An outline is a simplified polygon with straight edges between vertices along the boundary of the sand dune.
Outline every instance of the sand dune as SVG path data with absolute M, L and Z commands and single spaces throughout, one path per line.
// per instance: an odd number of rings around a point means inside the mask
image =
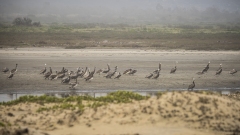
M 182 92 L 167 92 L 157 97 L 152 97 L 147 100 L 135 101 L 131 103 L 111 103 L 94 109 L 92 108 L 85 108 L 84 113 L 77 108 L 70 110 L 66 109 L 62 110 L 36 112 L 39 107 L 50 107 L 56 105 L 56 103 L 45 104 L 33 103 L 28 103 L 28 102 L 10 106 L 0 105 L 0 122 L 11 125 L 12 126 L 0 127 L 0 134 L 4 134 L 8 131 L 12 133 L 21 132 L 23 134 L 27 131 L 32 135 L 44 135 L 48 134 L 53 135 L 60 135 L 97 134 L 101 135 L 106 134 L 123 135 L 157 135 L 161 134 L 166 135 L 180 135 L 193 134 L 197 135 L 228 134 L 240 134 L 240 94 L 225 96 L 218 94 L 199 92 L 191 92 L 186 91 Z M 74 101 L 72 104 L 76 104 Z

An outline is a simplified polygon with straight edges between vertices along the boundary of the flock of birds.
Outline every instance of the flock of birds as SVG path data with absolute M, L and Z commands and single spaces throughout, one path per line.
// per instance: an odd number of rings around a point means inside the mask
M 93 78 L 95 73 L 96 74 L 105 74 L 104 77 L 110 79 L 113 77 L 115 77 L 113 79 L 119 79 L 122 75 L 120 72 L 117 72 L 118 66 L 115 66 L 114 71 L 111 71 L 110 65 L 108 63 L 106 69 L 98 69 L 100 70 L 96 71 L 96 66 L 92 72 L 87 66 L 84 71 L 84 69 L 79 67 L 76 71 L 69 71 L 63 67 L 61 71 L 56 71 L 56 73 L 53 73 L 51 67 L 49 67 L 49 71 L 47 72 L 46 64 L 45 63 L 45 68 L 40 71 L 40 74 L 43 74 L 44 78 L 47 79 L 51 80 L 61 78 L 61 83 L 70 85 L 69 89 L 75 89 L 75 87 L 79 84 L 77 80 L 78 78 L 82 78 L 86 80 L 84 81 L 91 81 Z M 155 70 L 146 76 L 145 78 L 152 79 L 158 79 L 160 75 L 161 67 L 161 63 L 159 63 L 158 69 Z M 6 67 L 2 69 L 2 72 L 6 73 L 10 71 L 10 73 L 7 78 L 10 79 L 12 79 L 14 75 L 17 71 L 17 68 L 18 64 L 16 64 L 16 66 L 14 69 L 10 70 Z M 131 68 L 126 70 L 122 73 L 125 75 L 134 75 L 137 71 L 138 70 L 134 69 Z M 210 60 L 205 68 L 201 71 L 196 73 L 196 74 L 200 75 L 205 73 L 208 71 L 210 63 Z M 193 89 L 195 86 L 195 80 L 194 77 L 192 83 L 188 86 L 188 90 L 193 90 Z M 216 72 L 215 76 L 216 75 L 219 75 L 223 72 L 222 65 L 221 63 L 220 66 Z M 172 74 L 176 72 L 177 68 L 177 64 L 178 62 L 176 60 L 175 67 L 170 70 L 171 75 Z M 237 73 L 237 70 L 233 69 L 228 73 L 233 75 L 233 74 Z M 75 80 L 74 82 L 70 82 L 70 80 Z

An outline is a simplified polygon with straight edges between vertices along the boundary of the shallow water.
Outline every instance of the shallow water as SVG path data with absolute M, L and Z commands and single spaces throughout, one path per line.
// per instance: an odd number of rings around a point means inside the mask
M 109 90 L 93 91 L 85 90 L 87 91 L 80 90 L 82 91 L 68 91 L 70 92 L 62 91 L 55 91 L 43 92 L 27 93 L 21 92 L 23 93 L 7 93 L 9 94 L 4 93 L 0 93 L 0 102 L 6 102 L 18 99 L 19 97 L 27 95 L 39 96 L 46 95 L 53 96 L 61 98 L 75 95 L 82 96 L 88 96 L 97 97 L 106 96 L 108 93 L 116 91 L 114 90 Z M 157 93 L 161 91 L 167 91 L 165 90 L 153 90 L 149 91 L 137 90 L 130 90 L 137 93 L 143 96 L 156 96 Z M 238 90 L 240 89 L 224 89 L 222 90 L 210 90 L 216 92 L 223 94 L 229 94 Z M 180 90 L 178 91 L 182 91 L 184 90 Z

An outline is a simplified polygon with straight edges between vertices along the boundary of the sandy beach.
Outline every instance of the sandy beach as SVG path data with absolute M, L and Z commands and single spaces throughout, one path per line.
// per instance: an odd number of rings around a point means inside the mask
M 17 48 L 16 50 L 12 48 L 5 48 L 0 50 L 0 56 L 1 70 L 5 67 L 11 69 L 15 68 L 15 64 L 18 63 L 18 70 L 12 79 L 7 79 L 9 72 L 5 74 L 1 72 L 0 81 L 0 93 L 16 93 L 21 92 L 26 93 L 41 92 L 70 91 L 67 85 L 61 84 L 61 79 L 53 80 L 45 80 L 43 76 L 39 74 L 44 67 L 45 62 L 47 65 L 47 69 L 49 72 L 49 67 L 52 67 L 53 72 L 60 71 L 64 67 L 70 71 L 76 71 L 78 67 L 82 68 L 89 67 L 91 71 L 96 67 L 96 70 L 107 68 L 109 62 L 112 72 L 115 66 L 118 66 L 118 72 L 122 73 L 129 68 L 135 69 L 138 71 L 133 75 L 122 75 L 120 79 L 106 79 L 103 74 L 95 74 L 93 79 L 90 83 L 81 78 L 78 79 L 79 83 L 75 91 L 108 90 L 187 90 L 188 85 L 192 83 L 192 78 L 195 78 L 196 85 L 195 89 L 213 90 L 234 89 L 240 89 L 240 77 L 238 73 L 230 76 L 229 71 L 233 69 L 239 70 L 240 64 L 240 51 L 196 51 L 174 50 L 154 50 L 132 49 L 73 49 L 51 48 Z M 162 66 L 159 79 L 147 79 L 144 77 L 157 69 L 160 62 Z M 211 62 L 208 72 L 202 75 L 197 75 L 196 73 L 203 70 L 209 61 Z M 175 66 L 175 61 L 178 61 L 176 74 L 169 74 L 170 70 Z M 214 75 L 222 62 L 223 72 L 218 76 Z

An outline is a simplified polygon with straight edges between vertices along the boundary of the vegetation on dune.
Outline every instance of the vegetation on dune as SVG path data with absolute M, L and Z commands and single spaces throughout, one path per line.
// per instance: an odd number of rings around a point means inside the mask
M 36 96 L 28 95 L 20 97 L 17 99 L 12 101 L 0 103 L 0 105 L 8 105 L 6 106 L 12 105 L 16 105 L 16 104 L 29 102 L 32 103 L 37 103 L 43 106 L 44 106 L 45 103 L 59 103 L 50 107 L 41 107 L 36 111 L 38 112 L 51 110 L 62 109 L 69 109 L 73 110 L 77 108 L 82 111 L 83 111 L 85 106 L 86 107 L 96 108 L 109 103 L 129 103 L 135 100 L 139 101 L 140 100 L 145 100 L 149 98 L 149 96 L 142 96 L 136 93 L 128 91 L 116 91 L 118 92 L 113 92 L 108 94 L 107 96 L 99 97 L 93 98 L 95 97 L 87 96 L 72 96 L 64 98 L 60 98 L 52 96 L 42 95 L 44 96 Z M 87 101 L 88 102 L 87 104 L 83 104 L 83 101 Z

